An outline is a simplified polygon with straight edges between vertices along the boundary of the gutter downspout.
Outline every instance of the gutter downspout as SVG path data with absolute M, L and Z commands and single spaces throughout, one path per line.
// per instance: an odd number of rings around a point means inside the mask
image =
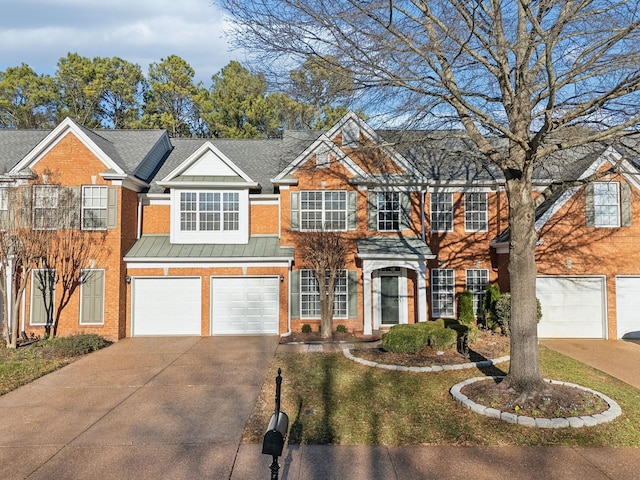
M 279 336 L 284 337 L 290 336 L 292 332 L 291 329 L 291 304 L 290 300 L 291 290 L 291 282 L 292 266 L 293 260 L 289 260 L 288 273 L 287 278 L 288 276 L 288 289 L 287 310 L 287 326 L 288 330 Z
M 426 244 L 426 237 L 425 214 L 425 200 L 427 192 L 426 188 L 422 190 L 422 194 L 420 197 L 421 206 L 420 204 L 421 216 L 421 235 L 422 239 Z
M 140 239 L 141 238 L 142 218 L 142 199 L 140 195 L 138 195 L 138 199 L 137 226 L 136 239 Z

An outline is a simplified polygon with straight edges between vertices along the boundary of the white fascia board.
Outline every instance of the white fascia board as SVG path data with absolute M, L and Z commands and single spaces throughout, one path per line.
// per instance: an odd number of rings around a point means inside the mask
M 319 150 L 321 146 L 326 146 L 339 162 L 343 164 L 352 175 L 366 176 L 366 173 L 354 162 L 326 135 L 322 134 L 308 147 L 297 157 L 278 175 L 273 179 L 273 183 L 277 184 L 283 181 L 283 177 L 289 175 L 298 170 L 298 168 L 309 160 L 311 156 Z
M 221 151 L 208 140 L 191 155 L 160 181 L 155 183 L 163 186 L 165 184 L 181 174 L 196 162 L 208 151 L 212 152 L 215 155 L 224 163 L 239 176 L 243 178 L 248 184 L 255 184 L 255 182 Z
M 298 185 L 299 182 L 298 179 L 290 178 L 292 179 L 286 179 L 272 178 L 274 179 L 270 179 L 270 182 L 275 185 L 280 186 L 284 188 L 285 187 Z
M 609 146 L 583 173 L 579 178 L 580 181 L 594 174 L 603 166 L 605 162 L 609 162 L 613 165 L 617 165 L 622 157 L 613 147 Z
M 416 258 L 420 260 L 425 260 L 434 259 L 438 256 L 434 254 L 428 255 L 421 255 L 413 254 L 409 255 L 387 254 L 382 254 L 376 253 L 368 254 L 356 253 L 357 258 L 364 260 L 386 260 L 391 261 L 395 260 L 400 261 L 415 260 Z
M 218 189 L 239 190 L 260 188 L 259 183 L 255 182 L 209 182 L 197 181 L 189 182 L 179 181 L 175 182 L 167 181 L 160 181 L 155 183 L 160 186 L 179 190 L 182 189 L 191 189 L 195 188 L 200 189 L 209 189 L 214 188 Z
M 240 261 L 233 259 L 210 257 L 193 258 L 193 260 L 169 258 L 159 258 L 151 260 L 147 258 L 124 257 L 124 261 L 127 269 L 172 268 L 199 268 L 208 269 L 212 268 L 243 267 L 251 268 L 256 267 L 288 267 L 293 259 L 290 257 L 273 257 L 266 260 L 259 258 L 248 257 Z
M 550 208 L 548 208 L 545 212 L 535 223 L 535 227 L 536 231 L 543 227 L 567 202 L 581 187 L 571 187 L 564 192 L 553 204 Z
M 140 198 L 144 205 L 171 205 L 171 197 L 169 193 L 139 193 L 138 196 Z
M 112 182 L 112 185 L 117 186 L 122 186 L 125 188 L 138 192 L 145 188 L 149 187 L 148 183 L 141 180 L 136 177 L 130 175 L 117 173 L 100 173 L 100 176 L 104 179 Z
M 67 134 L 72 133 L 109 169 L 121 174 L 126 174 L 110 157 L 93 142 L 71 118 L 67 117 L 40 142 L 17 164 L 11 169 L 10 173 L 17 173 L 26 168 L 31 168 L 38 163 L 40 159 L 60 142 Z
M 280 196 L 276 194 L 269 194 L 265 195 L 259 194 L 250 194 L 249 199 L 250 203 L 256 205 L 278 205 L 280 200 Z

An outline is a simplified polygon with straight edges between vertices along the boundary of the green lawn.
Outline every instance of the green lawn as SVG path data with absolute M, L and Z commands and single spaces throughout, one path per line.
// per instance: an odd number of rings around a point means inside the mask
M 379 444 L 392 445 L 427 444 L 452 445 L 515 445 L 640 446 L 640 391 L 603 373 L 542 347 L 541 352 L 542 371 L 545 377 L 576 383 L 599 391 L 617 400 L 624 414 L 611 423 L 594 427 L 576 429 L 570 428 L 551 430 L 522 427 L 475 414 L 464 408 L 450 397 L 449 388 L 460 381 L 484 374 L 476 369 L 431 373 L 398 372 L 363 366 L 347 359 L 341 354 L 278 354 L 270 367 L 270 374 L 245 432 L 244 441 L 248 443 L 260 443 L 274 406 L 275 377 L 278 367 L 282 368 L 282 410 L 289 415 L 290 425 L 289 443 L 361 445 Z M 504 376 L 509 364 L 502 364 L 484 373 Z
M 42 340 L 36 343 L 16 349 L 10 349 L 0 346 L 0 395 L 7 393 L 40 377 L 65 366 L 89 352 L 105 347 L 111 343 L 96 335 L 74 335 L 67 337 L 63 337 L 47 340 Z

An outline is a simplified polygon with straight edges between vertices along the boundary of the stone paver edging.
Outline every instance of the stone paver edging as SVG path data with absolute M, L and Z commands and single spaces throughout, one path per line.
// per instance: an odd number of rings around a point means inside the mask
M 464 386 L 478 381 L 505 378 L 500 376 L 493 377 L 477 377 L 469 379 L 455 385 L 451 388 L 450 392 L 454 399 L 473 412 L 493 418 L 499 419 L 510 423 L 532 427 L 543 428 L 564 428 L 569 427 L 576 428 L 587 427 L 610 422 L 622 413 L 620 406 L 611 398 L 595 390 L 571 383 L 554 380 L 544 379 L 548 383 L 567 386 L 579 389 L 591 393 L 600 397 L 609 405 L 609 409 L 601 413 L 588 416 L 560 418 L 534 418 L 526 416 L 513 414 L 508 412 L 502 412 L 496 409 L 484 406 L 474 402 L 460 392 Z
M 462 364 L 442 365 L 417 367 L 413 366 L 411 367 L 396 365 L 382 364 L 361 358 L 353 355 L 349 349 L 345 348 L 342 353 L 351 360 L 367 366 L 391 370 L 414 372 L 434 372 L 450 370 L 459 370 L 477 367 L 487 367 L 495 364 L 504 362 L 509 360 L 510 356 L 505 356 L 495 359 L 476 362 L 470 362 Z

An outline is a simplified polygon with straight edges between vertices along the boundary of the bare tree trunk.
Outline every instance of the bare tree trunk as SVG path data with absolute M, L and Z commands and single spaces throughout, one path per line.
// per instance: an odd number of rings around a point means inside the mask
M 504 384 L 527 396 L 539 392 L 544 386 L 540 370 L 537 329 L 536 302 L 536 280 L 535 249 L 537 238 L 535 227 L 535 206 L 531 194 L 531 186 L 529 178 L 508 178 L 507 189 L 510 203 L 509 218 L 511 233 L 509 264 L 511 291 L 511 354 L 510 370 Z

